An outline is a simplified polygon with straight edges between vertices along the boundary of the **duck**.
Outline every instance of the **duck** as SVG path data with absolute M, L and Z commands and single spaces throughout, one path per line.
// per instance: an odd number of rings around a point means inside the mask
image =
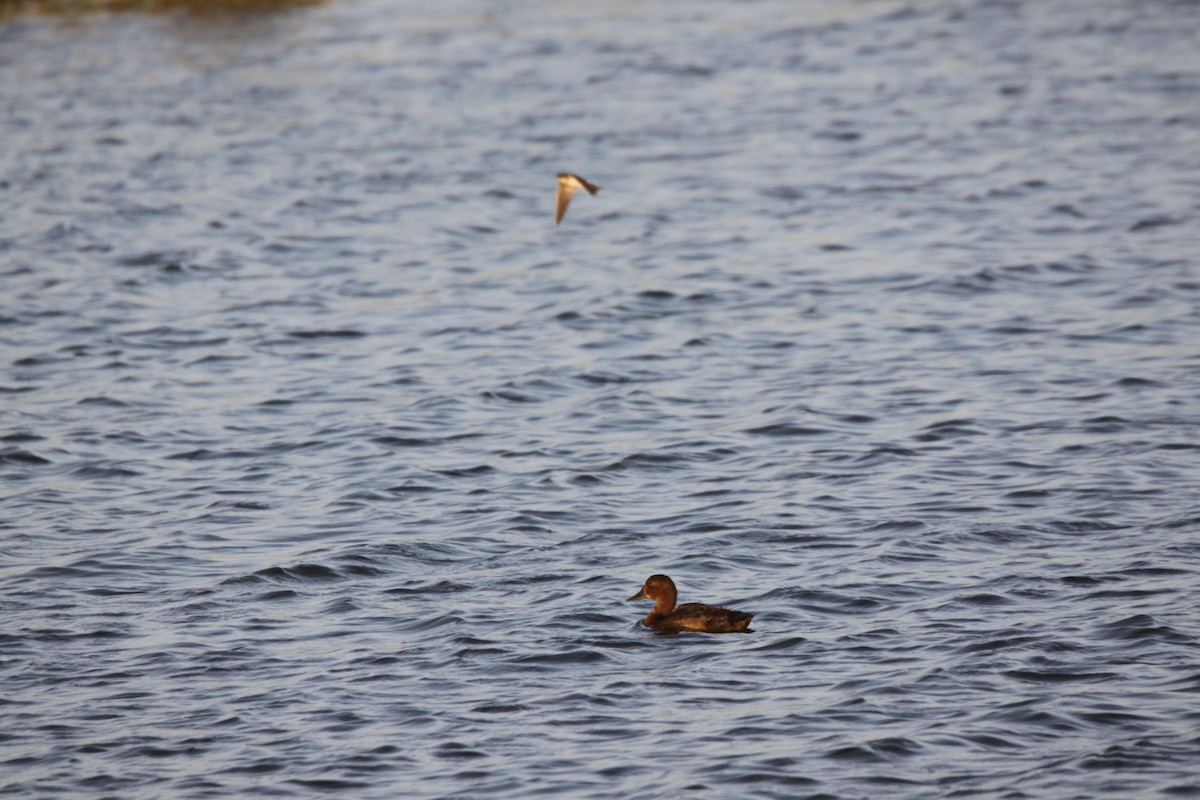
M 641 623 L 662 633 L 676 633 L 682 631 L 706 632 L 711 633 L 750 632 L 749 624 L 754 614 L 698 603 L 687 603 L 676 606 L 677 590 L 672 579 L 665 575 L 657 574 L 649 577 L 639 591 L 627 600 L 630 602 L 647 599 L 655 600 L 655 607 Z

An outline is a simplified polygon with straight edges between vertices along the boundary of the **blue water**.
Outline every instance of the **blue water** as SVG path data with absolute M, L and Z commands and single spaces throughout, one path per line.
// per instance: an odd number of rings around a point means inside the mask
M 1200 84 L 1200 18 L 1194 3 L 1116 1 L 510 3 L 349 0 L 260 14 L 8 14 L 0 27 L 0 792 L 10 797 L 711 798 L 1170 798 L 1200 796 Z M 672 575 L 682 597 L 755 612 L 753 634 L 657 636 L 637 624 L 648 608 L 624 600 L 654 572 Z M 554 226 L 554 174 L 565 169 L 601 185 Z

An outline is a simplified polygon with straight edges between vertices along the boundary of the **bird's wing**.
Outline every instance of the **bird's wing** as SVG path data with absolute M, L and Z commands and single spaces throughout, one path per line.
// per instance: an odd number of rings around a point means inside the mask
M 558 185 L 556 196 L 556 224 L 560 223 L 568 207 L 572 196 L 576 190 L 575 187 L 570 187 L 561 182 Z

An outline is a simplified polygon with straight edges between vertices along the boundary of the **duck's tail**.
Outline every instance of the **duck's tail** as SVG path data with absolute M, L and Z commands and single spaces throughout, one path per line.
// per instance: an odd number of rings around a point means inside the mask
M 753 613 L 733 611 L 729 616 L 729 620 L 732 628 L 736 631 L 741 631 L 750 632 L 749 625 L 754 615 Z

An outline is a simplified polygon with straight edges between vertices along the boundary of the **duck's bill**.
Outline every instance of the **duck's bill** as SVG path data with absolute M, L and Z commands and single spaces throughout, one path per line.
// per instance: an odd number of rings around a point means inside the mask
M 627 602 L 639 600 L 646 599 L 646 597 L 643 586 L 643 589 L 639 590 L 633 597 L 628 598 Z

